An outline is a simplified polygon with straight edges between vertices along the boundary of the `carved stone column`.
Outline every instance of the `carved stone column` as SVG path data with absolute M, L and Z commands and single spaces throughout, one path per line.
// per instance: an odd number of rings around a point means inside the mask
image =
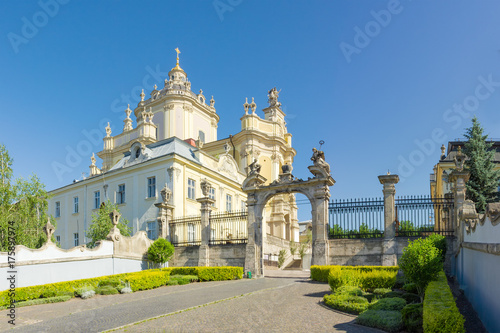
M 209 191 L 211 186 L 206 180 L 202 180 L 201 184 L 202 192 L 204 197 L 197 199 L 197 200 L 201 205 L 200 211 L 201 215 L 201 244 L 199 248 L 199 257 L 198 266 L 209 266 L 209 251 L 210 229 L 210 218 L 211 206 L 214 204 L 215 200 L 208 197 Z
M 327 229 L 328 223 L 328 210 L 330 194 L 329 186 L 325 185 L 315 190 L 314 195 L 315 200 L 312 206 L 312 240 L 313 244 L 312 259 L 312 265 L 327 265 L 329 260 L 329 249 Z
M 382 257 L 382 266 L 393 266 L 397 264 L 397 244 L 395 238 L 395 223 L 396 219 L 395 202 L 395 195 L 396 191 L 395 186 L 399 181 L 399 175 L 382 175 L 378 177 L 381 184 L 383 184 L 384 204 L 384 235 Z
M 456 241 L 453 244 L 453 252 L 456 253 L 458 252 L 460 245 L 463 241 L 463 230 L 460 225 L 459 213 L 463 208 L 466 198 L 466 182 L 469 180 L 470 174 L 468 171 L 464 170 L 464 164 L 466 157 L 463 153 L 462 155 L 461 147 L 459 147 L 456 156 L 454 157 L 454 161 L 456 169 L 451 172 L 449 176 L 449 180 L 453 183 L 454 209 L 453 214 L 453 219 L 454 233 Z
M 258 234 L 260 229 L 258 224 L 262 222 L 262 218 L 259 213 L 259 208 L 254 194 L 248 194 L 247 200 L 248 216 L 248 242 L 246 246 L 245 267 L 244 266 L 245 273 L 251 272 L 255 276 L 263 276 L 263 269 L 261 261 L 262 236 Z
M 159 211 L 157 219 L 159 232 L 158 237 L 166 239 L 170 242 L 169 224 L 172 219 L 173 212 L 174 206 L 169 203 L 171 198 L 172 192 L 168 187 L 166 183 L 164 187 L 160 192 L 162 197 L 162 202 L 154 204 L 158 209 L 159 207 Z

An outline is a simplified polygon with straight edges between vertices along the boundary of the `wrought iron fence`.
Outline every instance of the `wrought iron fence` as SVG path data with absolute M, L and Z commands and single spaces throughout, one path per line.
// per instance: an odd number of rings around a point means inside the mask
M 445 236 L 453 236 L 453 224 L 452 220 L 453 206 L 453 198 L 447 197 L 432 198 L 431 196 L 406 196 L 396 198 L 395 202 L 396 214 L 396 236 L 405 237 L 417 237 L 426 236 L 435 233 Z
M 382 198 L 372 198 L 368 199 L 340 199 L 330 202 L 329 207 L 329 238 L 377 238 L 383 236 L 384 228 L 384 203 Z
M 183 217 L 174 219 L 169 223 L 170 231 L 170 237 L 172 245 L 177 246 L 197 246 L 201 244 L 201 216 L 190 216 L 188 217 Z
M 230 212 L 211 214 L 209 222 L 210 226 L 210 237 L 209 244 L 212 245 L 235 244 L 247 243 L 248 237 L 248 232 L 247 219 L 248 215 L 247 211 L 234 211 Z

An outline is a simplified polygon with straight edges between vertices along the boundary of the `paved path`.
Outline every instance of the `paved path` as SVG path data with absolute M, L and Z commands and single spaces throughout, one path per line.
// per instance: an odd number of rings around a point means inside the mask
M 276 332 L 280 331 L 301 332 L 380 332 L 352 324 L 353 316 L 336 312 L 326 308 L 318 303 L 329 289 L 327 284 L 316 283 L 304 278 L 263 278 L 261 279 L 197 283 L 181 286 L 171 286 L 126 295 L 98 296 L 89 300 L 73 299 L 64 303 L 49 304 L 19 308 L 16 314 L 16 328 L 9 331 L 36 332 L 98 332 L 117 328 L 121 332 L 230 332 Z M 0 330 L 6 330 L 13 327 L 7 323 L 6 310 L 0 312 Z

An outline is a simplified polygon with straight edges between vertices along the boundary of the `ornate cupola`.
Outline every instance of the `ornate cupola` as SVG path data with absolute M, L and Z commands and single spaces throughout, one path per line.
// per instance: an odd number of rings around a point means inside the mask
M 165 80 L 165 85 L 167 85 L 167 81 L 169 80 L 174 84 L 180 84 L 187 81 L 187 75 L 184 70 L 180 67 L 179 62 L 179 57 L 180 51 L 177 47 L 175 50 L 177 52 L 177 56 L 176 61 L 177 59 L 176 65 L 168 74 L 169 78 Z

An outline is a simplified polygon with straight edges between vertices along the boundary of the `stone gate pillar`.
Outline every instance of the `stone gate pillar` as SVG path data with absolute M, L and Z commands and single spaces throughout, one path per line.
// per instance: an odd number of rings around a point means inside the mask
M 159 210 L 157 219 L 159 232 L 158 236 L 167 240 L 171 242 L 169 228 L 169 224 L 172 219 L 173 212 L 174 206 L 169 204 L 172 192 L 171 191 L 165 183 L 165 187 L 161 190 L 162 202 L 154 204 Z
M 381 184 L 383 184 L 384 204 L 384 234 L 382 258 L 382 266 L 392 266 L 397 264 L 397 244 L 395 238 L 396 215 L 395 206 L 395 195 L 396 191 L 395 186 L 399 181 L 399 175 L 389 175 L 382 175 L 378 177 Z
M 328 222 L 328 212 L 330 193 L 329 187 L 326 184 L 314 190 L 314 202 L 312 206 L 312 265 L 328 265 L 329 259 L 329 247 L 327 230 Z
M 459 213 L 463 206 L 466 200 L 466 184 L 470 177 L 470 173 L 463 168 L 466 156 L 462 152 L 459 146 L 457 154 L 454 159 L 456 169 L 451 172 L 449 176 L 450 181 L 454 184 L 453 189 L 454 206 L 452 220 L 453 221 L 454 233 L 456 239 L 453 244 L 453 252 L 457 253 L 460 245 L 463 241 L 463 233 L 462 229 L 460 225 Z
M 255 194 L 249 194 L 247 198 L 248 216 L 248 242 L 246 246 L 245 267 L 244 266 L 245 273 L 250 272 L 255 276 L 263 276 L 262 257 L 262 237 L 259 223 L 262 223 L 262 217 L 260 213 Z
M 209 266 L 209 252 L 210 230 L 210 220 L 211 206 L 214 204 L 215 200 L 208 197 L 209 191 L 211 186 L 206 180 L 202 180 L 201 184 L 202 192 L 204 197 L 197 199 L 197 200 L 201 205 L 200 211 L 201 215 L 201 243 L 199 249 L 199 255 L 198 266 Z

